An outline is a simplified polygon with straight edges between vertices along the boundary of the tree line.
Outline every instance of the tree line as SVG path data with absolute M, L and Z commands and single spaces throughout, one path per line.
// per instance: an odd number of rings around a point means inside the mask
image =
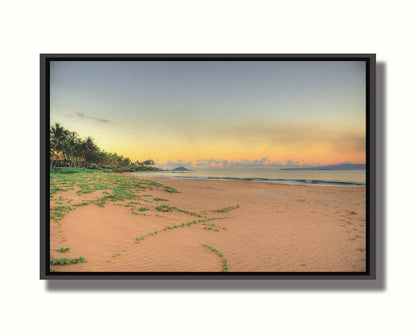
M 115 153 L 109 153 L 99 148 L 91 137 L 81 138 L 77 132 L 68 130 L 63 127 L 59 123 L 55 123 L 50 129 L 50 168 L 61 167 L 92 168 L 122 169 L 149 170 L 155 170 L 154 164 L 154 160 L 148 160 L 141 162 L 137 161 L 133 163 L 129 158 Z

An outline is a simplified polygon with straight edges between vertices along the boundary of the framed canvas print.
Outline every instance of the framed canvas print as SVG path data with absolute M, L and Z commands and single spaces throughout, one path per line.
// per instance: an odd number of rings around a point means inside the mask
M 42 54 L 40 58 L 41 80 L 41 256 L 40 275 L 42 279 L 199 279 L 375 279 L 375 54 L 208 54 L 118 54 Z

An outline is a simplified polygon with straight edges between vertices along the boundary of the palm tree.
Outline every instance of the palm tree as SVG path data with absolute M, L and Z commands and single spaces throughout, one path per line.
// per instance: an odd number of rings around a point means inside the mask
M 127 157 L 126 156 L 123 160 L 122 165 L 124 166 L 128 166 L 132 164 L 131 160 Z
M 81 143 L 81 155 L 87 167 L 91 163 L 95 163 L 98 159 L 99 149 L 95 144 L 93 138 L 89 137 L 87 137 L 84 142 L 83 140 Z
M 58 123 L 55 123 L 54 127 L 51 127 L 50 132 L 50 150 L 51 164 L 51 168 L 53 168 L 54 167 L 53 162 L 55 158 L 59 158 L 59 156 L 61 156 L 65 159 L 64 149 L 65 145 L 65 141 L 68 134 L 68 131 Z
M 83 167 L 92 167 L 92 163 L 98 166 L 116 169 L 124 167 L 128 167 L 133 165 L 148 168 L 156 163 L 152 160 L 147 160 L 143 162 L 136 161 L 134 164 L 128 157 L 114 153 L 108 153 L 100 149 L 95 143 L 93 138 L 89 137 L 85 139 L 81 139 L 76 131 L 69 131 L 58 123 L 55 123 L 50 129 L 50 168 L 52 169 L 58 165 L 60 166 Z
M 70 161 L 70 165 L 75 168 L 76 161 L 80 154 L 80 150 L 81 140 L 76 132 L 72 131 L 73 132 L 68 132 L 67 139 L 66 137 L 65 151 L 65 155 L 69 157 Z

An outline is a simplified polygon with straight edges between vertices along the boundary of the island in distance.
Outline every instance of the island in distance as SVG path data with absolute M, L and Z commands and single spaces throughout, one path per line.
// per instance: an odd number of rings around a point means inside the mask
M 340 163 L 342 164 L 330 165 L 313 167 L 303 168 L 298 168 L 300 167 L 294 168 L 288 168 L 278 169 L 281 170 L 365 170 L 367 165 L 363 164 L 344 163 Z
M 173 171 L 194 171 L 189 169 L 188 169 L 184 167 L 178 167 L 172 170 Z

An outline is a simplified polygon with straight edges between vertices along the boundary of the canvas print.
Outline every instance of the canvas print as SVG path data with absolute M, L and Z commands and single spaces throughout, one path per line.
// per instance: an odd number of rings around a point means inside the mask
M 48 268 L 50 272 L 214 272 L 220 274 L 239 272 L 366 272 L 366 62 L 358 60 L 305 61 L 161 60 L 58 60 L 50 61 L 49 102 L 49 142 L 50 208 Z

